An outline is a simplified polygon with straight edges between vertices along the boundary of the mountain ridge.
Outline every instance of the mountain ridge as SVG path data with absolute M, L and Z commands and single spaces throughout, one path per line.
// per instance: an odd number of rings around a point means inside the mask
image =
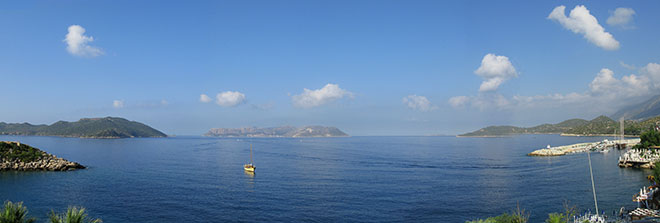
M 619 134 L 619 122 L 616 121 L 606 116 L 602 115 L 588 121 L 581 119 L 571 119 L 555 124 L 544 124 L 527 128 L 507 125 L 503 126 L 490 126 L 471 132 L 459 135 L 459 137 L 490 137 L 507 136 L 523 134 L 559 134 L 569 136 L 583 136 L 612 135 Z M 656 116 L 651 118 L 640 121 L 634 120 L 625 120 L 624 125 L 624 134 L 633 136 L 640 135 L 642 132 L 653 128 L 660 123 L 660 116 Z
M 104 117 L 102 118 L 82 118 L 76 122 L 58 121 L 50 125 L 42 124 L 38 125 L 34 125 L 26 122 L 22 123 L 10 123 L 0 122 L 0 135 L 26 135 L 51 136 L 89 138 L 124 138 L 147 137 L 167 137 L 167 135 L 145 124 L 134 121 L 130 121 L 123 118 L 115 117 Z
M 315 126 L 296 127 L 290 126 L 282 126 L 278 127 L 273 127 L 261 128 L 255 127 L 233 128 L 213 128 L 203 135 L 205 136 L 220 137 L 290 137 L 294 138 L 305 137 L 347 137 L 348 135 L 335 127 Z

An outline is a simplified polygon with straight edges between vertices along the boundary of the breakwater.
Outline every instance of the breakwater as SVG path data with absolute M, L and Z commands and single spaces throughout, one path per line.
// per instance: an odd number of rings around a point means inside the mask
M 597 142 L 578 143 L 576 144 L 566 145 L 553 147 L 549 146 L 543 149 L 538 149 L 526 155 L 530 156 L 559 156 L 574 153 L 587 152 L 585 151 L 596 150 L 605 151 L 618 145 L 622 145 L 631 146 L 638 144 L 640 141 L 639 137 L 635 139 L 613 140 L 605 140 Z
M 80 169 L 84 169 L 85 167 L 78 163 L 69 161 L 55 156 L 28 145 L 22 144 L 18 142 L 0 141 L 0 171 L 63 171 Z

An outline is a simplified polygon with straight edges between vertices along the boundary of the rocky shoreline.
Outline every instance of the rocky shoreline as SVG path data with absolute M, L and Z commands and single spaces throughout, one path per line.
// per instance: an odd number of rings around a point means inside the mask
M 0 142 L 1 151 L 0 156 L 0 171 L 66 171 L 80 169 L 85 169 L 86 167 L 78 163 L 69 161 L 62 158 L 56 157 L 56 156 L 18 142 Z

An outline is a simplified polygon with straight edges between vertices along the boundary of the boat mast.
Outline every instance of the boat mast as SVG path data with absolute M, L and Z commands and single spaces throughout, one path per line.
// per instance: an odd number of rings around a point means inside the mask
M 250 144 L 250 164 L 253 164 L 253 160 L 252 149 L 252 144 Z
M 624 132 L 624 117 L 621 117 L 620 122 L 620 126 L 621 140 L 622 142 L 620 143 L 623 143 L 624 137 L 625 137 Z
M 590 174 L 591 178 L 592 189 L 594 198 L 595 207 L 596 211 L 596 215 L 598 215 L 599 214 L 598 209 L 596 196 L 595 187 L 594 181 L 592 168 L 590 156 L 590 152 L 588 151 L 587 151 L 589 163 Z

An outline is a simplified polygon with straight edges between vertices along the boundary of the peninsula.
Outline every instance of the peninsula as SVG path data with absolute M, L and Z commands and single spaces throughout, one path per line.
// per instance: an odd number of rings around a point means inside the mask
M 348 135 L 335 127 L 315 126 L 309 126 L 298 128 L 299 127 L 284 126 L 280 127 L 260 128 L 255 127 L 237 128 L 214 128 L 205 133 L 204 136 L 223 137 L 291 137 L 295 138 L 300 137 L 347 137 Z
M 606 116 L 600 116 L 589 121 L 581 119 L 571 119 L 555 124 L 544 124 L 532 127 L 498 126 L 490 126 L 473 132 L 457 135 L 460 137 L 491 137 L 508 136 L 522 134 L 560 134 L 564 136 L 613 136 L 618 135 L 619 124 L 620 123 Z M 653 128 L 656 123 L 660 121 L 660 115 L 640 121 L 636 120 L 625 120 L 624 129 L 626 136 L 639 136 L 644 131 Z
M 102 118 L 84 118 L 75 122 L 59 121 L 50 125 L 34 125 L 27 123 L 8 123 L 0 122 L 0 135 L 25 135 L 48 136 L 91 138 L 123 138 L 146 137 L 166 137 L 167 135 L 151 127 L 141 123 L 127 120 L 123 118 L 115 117 L 106 117 Z
M 68 161 L 66 160 L 47 153 L 31 146 L 17 142 L 0 141 L 0 171 L 36 171 L 40 170 L 47 171 L 63 171 L 80 169 L 84 169 L 85 167 L 75 162 Z

